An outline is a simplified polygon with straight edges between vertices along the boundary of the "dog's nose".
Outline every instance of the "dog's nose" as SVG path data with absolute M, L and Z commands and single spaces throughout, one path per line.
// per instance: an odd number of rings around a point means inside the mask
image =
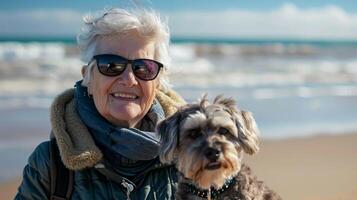
M 217 149 L 213 148 L 210 148 L 206 149 L 204 153 L 207 158 L 211 161 L 217 161 L 220 155 L 220 151 Z

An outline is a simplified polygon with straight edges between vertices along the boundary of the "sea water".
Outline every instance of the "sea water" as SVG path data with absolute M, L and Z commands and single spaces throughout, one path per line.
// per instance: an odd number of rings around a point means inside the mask
M 357 130 L 357 42 L 351 41 L 254 40 L 211 40 L 183 38 L 174 40 L 171 47 L 172 64 L 169 69 L 173 88 L 189 102 L 197 101 L 205 92 L 211 100 L 218 94 L 234 98 L 238 103 L 239 109 L 251 111 L 254 115 L 263 138 L 274 139 L 309 136 L 315 134 L 339 134 Z M 20 175 L 30 153 L 40 142 L 49 138 L 50 129 L 49 114 L 49 107 L 55 95 L 68 88 L 72 88 L 75 82 L 81 78 L 80 69 L 84 63 L 79 58 L 78 50 L 70 40 L 66 39 L 36 41 L 22 40 L 0 41 L 0 181 Z

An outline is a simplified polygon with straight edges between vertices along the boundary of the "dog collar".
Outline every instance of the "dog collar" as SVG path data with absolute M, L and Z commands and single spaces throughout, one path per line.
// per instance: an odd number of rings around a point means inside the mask
M 230 178 L 232 179 L 228 179 L 223 186 L 219 189 L 218 190 L 213 187 L 209 188 L 211 189 L 209 190 L 205 190 L 197 188 L 196 186 L 190 183 L 184 183 L 186 192 L 188 192 L 196 196 L 203 198 L 208 198 L 208 194 L 210 190 L 210 194 L 210 195 L 212 199 L 213 199 L 217 198 L 220 194 L 227 190 L 232 184 L 236 182 L 236 179 L 234 178 Z

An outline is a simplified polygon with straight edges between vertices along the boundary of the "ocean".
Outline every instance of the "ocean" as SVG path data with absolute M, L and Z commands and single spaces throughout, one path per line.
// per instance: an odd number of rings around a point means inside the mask
M 189 102 L 197 101 L 205 92 L 211 99 L 220 94 L 237 99 L 239 109 L 250 110 L 254 115 L 260 130 L 262 139 L 278 139 L 310 136 L 316 134 L 341 134 L 357 130 L 357 41 L 300 40 L 282 39 L 223 39 L 201 38 L 173 38 L 170 51 L 173 63 L 170 67 L 170 76 L 173 88 Z M 1 181 L 20 175 L 30 153 L 41 141 L 48 139 L 50 130 L 48 109 L 55 95 L 68 88 L 73 87 L 75 81 L 81 79 L 80 70 L 84 63 L 79 60 L 79 53 L 72 38 L 9 38 L 0 38 L 0 177 Z

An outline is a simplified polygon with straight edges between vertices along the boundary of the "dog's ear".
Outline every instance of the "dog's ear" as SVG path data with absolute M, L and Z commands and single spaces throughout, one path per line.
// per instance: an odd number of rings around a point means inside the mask
M 252 155 L 259 151 L 259 131 L 254 118 L 253 117 L 252 113 L 247 111 L 240 111 L 236 118 L 236 122 L 238 130 L 238 138 L 241 145 L 245 152 Z
M 256 124 L 255 120 L 250 112 L 246 111 L 239 111 L 237 108 L 236 101 L 232 98 L 224 98 L 223 95 L 219 95 L 214 99 L 214 103 L 223 105 L 226 111 L 230 113 L 233 116 L 235 116 L 236 125 L 238 129 L 238 138 L 239 142 L 246 153 L 251 154 L 258 152 L 259 148 L 259 131 Z
M 224 98 L 223 95 L 219 95 L 217 96 L 216 96 L 213 102 L 215 104 L 220 104 L 224 106 L 225 110 L 231 114 L 232 115 L 234 115 L 238 113 L 236 102 L 233 98 Z
M 160 149 L 160 153 L 159 157 L 161 162 L 164 163 L 170 164 L 174 162 L 177 156 L 177 146 L 178 142 L 177 140 L 178 138 L 180 121 L 179 120 L 180 116 L 180 112 L 179 111 L 162 121 L 157 125 L 157 131 L 160 135 L 160 141 L 161 145 Z
M 207 93 L 204 93 L 199 101 L 199 103 L 200 107 L 204 109 L 205 108 L 209 105 L 209 102 L 207 97 L 208 97 Z

